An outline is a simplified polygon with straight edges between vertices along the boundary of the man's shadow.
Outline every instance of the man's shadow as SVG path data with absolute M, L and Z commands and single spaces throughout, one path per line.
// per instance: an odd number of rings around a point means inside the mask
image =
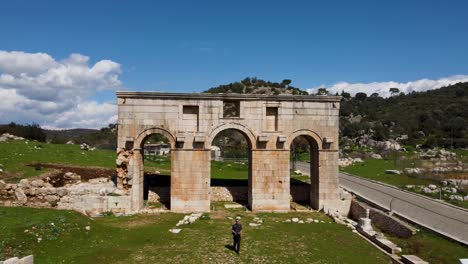
M 226 248 L 232 251 L 235 251 L 234 246 L 229 244 L 225 245 L 225 247 Z

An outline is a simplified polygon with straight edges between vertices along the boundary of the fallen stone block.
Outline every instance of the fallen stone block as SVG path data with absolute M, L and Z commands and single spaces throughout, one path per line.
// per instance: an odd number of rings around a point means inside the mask
M 8 259 L 4 261 L 3 260 L 3 264 L 18 264 L 19 260 L 19 258 L 15 257 Z
M 176 234 L 180 233 L 181 231 L 181 229 L 169 229 L 169 232 Z
M 27 201 L 27 197 L 23 190 L 21 188 L 17 188 L 15 191 L 15 195 L 17 199 L 20 203 L 26 203 Z
M 19 264 L 34 264 L 34 259 L 33 255 L 29 255 L 29 256 L 24 257 L 19 260 Z
M 239 204 L 226 204 L 223 206 L 227 209 L 232 209 L 243 208 L 243 206 Z
M 414 255 L 402 255 L 402 257 L 401 259 L 403 263 L 408 264 L 427 264 L 429 263 L 425 261 L 418 257 Z

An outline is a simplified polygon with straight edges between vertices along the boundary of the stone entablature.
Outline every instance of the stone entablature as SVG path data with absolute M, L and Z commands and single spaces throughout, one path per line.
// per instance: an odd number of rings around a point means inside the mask
M 339 200 L 338 189 L 338 138 L 339 106 L 340 96 L 302 96 L 280 95 L 276 96 L 233 94 L 188 94 L 145 92 L 117 92 L 118 102 L 118 151 L 133 151 L 127 169 L 127 181 L 131 184 L 132 208 L 137 211 L 143 207 L 143 166 L 142 147 L 146 138 L 151 134 L 158 133 L 167 137 L 171 146 L 171 211 L 210 211 L 210 149 L 213 140 L 219 132 L 228 129 L 235 129 L 244 134 L 250 145 L 249 205 L 253 211 L 288 211 L 290 206 L 289 152 L 292 141 L 299 136 L 305 136 L 312 146 L 311 185 L 311 205 L 317 209 L 334 209 L 334 203 Z

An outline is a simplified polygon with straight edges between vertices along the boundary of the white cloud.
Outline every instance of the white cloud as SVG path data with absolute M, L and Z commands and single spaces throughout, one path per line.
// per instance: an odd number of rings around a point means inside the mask
M 406 94 L 414 91 L 418 92 L 436 89 L 453 84 L 461 82 L 468 82 L 468 75 L 456 75 L 435 80 L 425 79 L 402 83 L 392 81 L 384 82 L 360 83 L 356 83 L 340 82 L 328 87 L 324 85 L 306 90 L 310 93 L 316 93 L 317 89 L 325 86 L 329 92 L 334 94 L 338 91 L 339 95 L 342 91 L 349 92 L 352 96 L 359 92 L 363 92 L 369 95 L 376 93 L 383 97 L 389 97 L 390 95 L 389 88 L 397 88 Z
M 109 103 L 98 103 L 88 98 L 100 91 L 122 89 L 122 84 L 119 78 L 121 71 L 119 64 L 110 60 L 101 60 L 90 66 L 89 57 L 78 54 L 72 54 L 67 58 L 59 61 L 44 53 L 27 53 L 19 51 L 0 51 L 0 97 L 3 101 L 0 105 L 0 123 L 14 122 L 23 123 L 30 123 L 35 122 L 45 127 L 54 128 L 74 128 L 78 127 L 97 128 L 105 126 L 109 123 L 116 121 L 117 106 Z

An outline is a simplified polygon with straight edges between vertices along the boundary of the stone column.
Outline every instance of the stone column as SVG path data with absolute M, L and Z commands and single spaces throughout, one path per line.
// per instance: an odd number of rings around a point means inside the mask
M 210 163 L 211 159 L 210 154 L 210 150 L 200 149 L 175 149 L 171 151 L 172 160 L 171 173 L 171 211 L 176 212 L 210 212 Z
M 258 149 L 252 151 L 252 159 L 251 194 L 250 206 L 253 211 L 262 211 L 285 212 L 290 210 L 290 197 L 289 158 L 289 150 L 280 150 Z
M 338 150 L 321 150 L 319 154 L 319 168 L 318 197 L 318 207 L 313 209 L 323 210 L 327 213 L 329 210 L 334 211 L 338 208 L 339 198 L 338 163 Z
M 141 149 L 133 149 L 133 156 L 129 163 L 128 174 L 132 176 L 131 199 L 132 200 L 131 207 L 132 211 L 137 212 L 144 207 L 143 192 L 144 169 L 143 162 L 143 157 L 141 153 Z

